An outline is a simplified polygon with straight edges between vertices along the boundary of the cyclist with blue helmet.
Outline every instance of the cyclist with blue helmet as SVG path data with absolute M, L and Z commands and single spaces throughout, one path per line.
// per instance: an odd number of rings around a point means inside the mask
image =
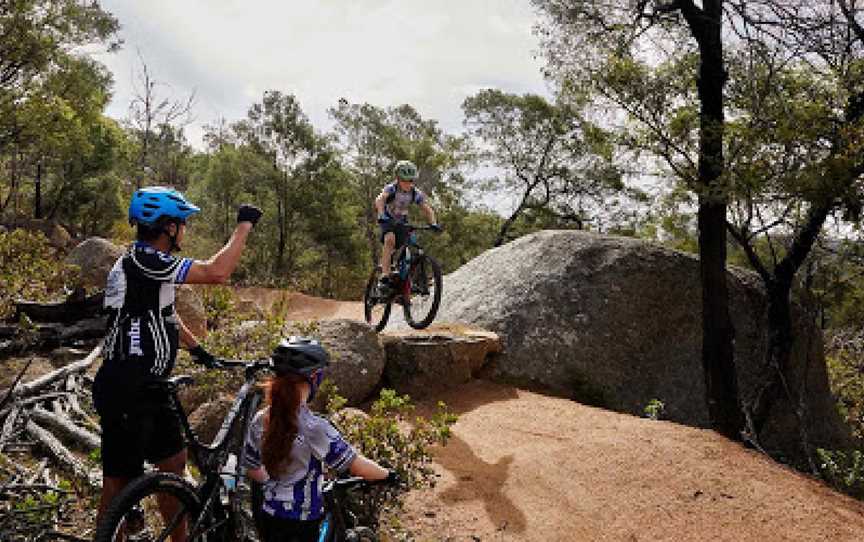
M 379 285 L 379 291 L 383 293 L 389 289 L 391 284 L 390 268 L 392 253 L 407 242 L 407 232 L 404 226 L 408 221 L 408 213 L 411 205 L 418 205 L 430 225 L 435 229 L 440 230 L 433 208 L 427 202 L 427 197 L 415 184 L 419 174 L 415 164 L 406 160 L 399 160 L 394 167 L 394 182 L 386 185 L 374 202 L 381 231 L 382 250 L 380 260 L 380 267 L 382 274 Z
M 103 471 L 103 488 L 98 514 L 100 518 L 112 498 L 135 477 L 142 474 L 145 460 L 165 471 L 182 474 L 185 470 L 186 452 L 181 429 L 165 398 L 155 395 L 148 383 L 170 376 L 180 344 L 187 347 L 194 360 L 210 368 L 216 366 L 215 358 L 200 346 L 196 338 L 183 324 L 174 309 L 175 289 L 181 283 L 222 283 L 229 277 L 238 263 L 249 233 L 263 213 L 252 205 L 240 205 L 237 218 L 238 223 L 229 241 L 210 260 L 202 261 L 175 257 L 173 253 L 180 250 L 188 219 L 201 211 L 178 191 L 163 187 L 147 187 L 135 191 L 129 207 L 129 222 L 137 228 L 137 240 L 115 263 L 108 275 L 104 302 L 109 318 L 103 349 L 103 361 L 94 379 L 93 396 L 102 429 L 101 459 Z M 174 541 L 186 539 L 182 524 L 175 533 Z
M 245 441 L 245 465 L 249 478 L 262 485 L 252 493 L 256 524 L 264 542 L 317 541 L 323 514 L 323 473 L 325 467 L 339 473 L 348 473 L 371 480 L 398 480 L 397 475 L 358 453 L 329 421 L 313 413 L 308 406 L 320 384 L 329 361 L 328 353 L 316 339 L 292 336 L 281 341 L 271 356 L 274 375 L 265 385 L 266 408 L 258 412 L 250 424 Z

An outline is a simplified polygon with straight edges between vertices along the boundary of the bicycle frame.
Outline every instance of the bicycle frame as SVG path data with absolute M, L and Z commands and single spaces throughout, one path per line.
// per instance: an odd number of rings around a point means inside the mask
M 243 424 L 249 417 L 249 410 L 255 406 L 250 394 L 255 386 L 255 378 L 259 371 L 269 368 L 269 362 L 255 362 L 250 364 L 246 362 L 230 360 L 222 360 L 223 367 L 245 367 L 245 381 L 238 391 L 230 409 L 211 445 L 204 445 L 196 436 L 180 403 L 177 392 L 181 385 L 190 385 L 195 382 L 191 377 L 183 375 L 172 378 L 159 386 L 168 392 L 170 408 L 178 419 L 185 435 L 189 452 L 201 471 L 201 481 L 195 489 L 202 505 L 201 512 L 190 526 L 188 539 L 193 540 L 225 525 L 230 519 L 229 511 L 239 509 L 237 489 L 228 493 L 227 511 L 222 504 L 219 497 L 223 485 L 222 476 L 227 475 L 234 478 L 234 488 L 239 487 L 240 471 L 245 454 L 243 443 L 245 428 L 241 427 L 235 472 L 219 472 L 221 465 L 225 463 L 229 453 L 229 438 L 238 423 Z M 213 518 L 214 513 L 221 512 L 224 518 Z

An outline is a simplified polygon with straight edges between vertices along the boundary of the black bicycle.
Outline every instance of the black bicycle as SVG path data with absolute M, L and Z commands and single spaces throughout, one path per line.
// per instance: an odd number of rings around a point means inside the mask
M 190 455 L 200 474 L 197 482 L 173 474 L 155 471 L 146 473 L 132 481 L 113 499 L 97 529 L 94 542 L 132 541 L 137 542 L 162 542 L 185 531 L 189 541 L 224 542 L 258 542 L 258 537 L 254 525 L 250 488 L 242 474 L 245 455 L 243 444 L 247 428 L 261 401 L 261 393 L 256 384 L 258 373 L 271 368 L 270 360 L 251 362 L 231 360 L 219 360 L 222 368 L 244 368 L 246 378 L 211 445 L 202 444 L 194 433 L 177 395 L 179 389 L 194 382 L 190 376 L 176 376 L 153 385 L 167 395 L 172 409 L 182 425 Z
M 442 274 L 440 265 L 434 258 L 424 252 L 417 238 L 417 231 L 438 231 L 431 226 L 419 226 L 408 224 L 399 225 L 406 229 L 406 243 L 399 248 L 394 259 L 395 269 L 391 274 L 390 288 L 386 291 L 380 291 L 379 286 L 382 271 L 378 266 L 374 269 L 368 280 L 364 294 L 364 312 L 366 321 L 379 332 L 383 330 L 388 321 L 393 303 L 402 305 L 405 319 L 408 325 L 416 329 L 422 329 L 428 327 L 434 319 L 440 305 L 442 290 Z

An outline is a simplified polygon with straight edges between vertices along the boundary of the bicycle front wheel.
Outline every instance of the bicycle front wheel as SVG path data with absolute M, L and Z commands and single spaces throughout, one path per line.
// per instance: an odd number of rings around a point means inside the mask
M 374 328 L 376 332 L 382 331 L 386 325 L 390 315 L 392 303 L 392 294 L 380 292 L 378 285 L 380 274 L 378 271 L 373 271 L 367 283 L 364 295 L 364 314 L 366 322 Z
M 97 528 L 94 542 L 116 542 L 127 541 L 146 542 L 167 541 L 173 539 L 183 539 L 191 525 L 197 520 L 201 510 L 200 502 L 194 490 L 183 478 L 170 473 L 152 472 L 144 475 L 134 480 L 119 493 L 110 504 Z M 196 538 L 199 542 L 204 539 Z
M 427 255 L 423 255 L 413 265 L 410 272 L 411 299 L 403 304 L 405 319 L 409 326 L 416 329 L 422 329 L 428 327 L 435 318 L 440 304 L 442 291 L 442 274 L 440 266 L 436 260 Z

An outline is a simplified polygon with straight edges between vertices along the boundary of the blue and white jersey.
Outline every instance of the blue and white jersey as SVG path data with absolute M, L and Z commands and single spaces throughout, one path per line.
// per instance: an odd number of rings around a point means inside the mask
M 128 252 L 117 260 L 108 275 L 105 293 L 104 307 L 111 312 L 105 343 L 104 354 L 106 363 L 127 361 L 135 363 L 138 369 L 151 377 L 163 377 L 171 373 L 176 356 L 179 336 L 178 322 L 174 308 L 176 285 L 184 282 L 194 260 L 187 258 L 178 258 L 158 250 L 144 242 L 138 241 L 131 246 Z
M 411 204 L 422 205 L 426 200 L 426 195 L 419 189 L 413 186 L 410 191 L 404 192 L 398 189 L 398 184 L 394 182 L 385 186 L 382 191 L 386 196 L 385 210 L 388 215 L 402 221 L 406 221 Z
M 323 465 L 340 473 L 347 470 L 357 455 L 352 447 L 329 421 L 312 413 L 303 403 L 298 409 L 298 433 L 294 440 L 287 463 L 282 473 L 268 473 L 270 478 L 264 485 L 264 498 L 263 511 L 278 518 L 297 520 L 315 520 L 323 516 Z M 246 457 L 244 466 L 249 470 L 261 467 L 261 445 L 263 436 L 265 415 L 269 408 L 257 413 L 250 425 L 245 442 Z

